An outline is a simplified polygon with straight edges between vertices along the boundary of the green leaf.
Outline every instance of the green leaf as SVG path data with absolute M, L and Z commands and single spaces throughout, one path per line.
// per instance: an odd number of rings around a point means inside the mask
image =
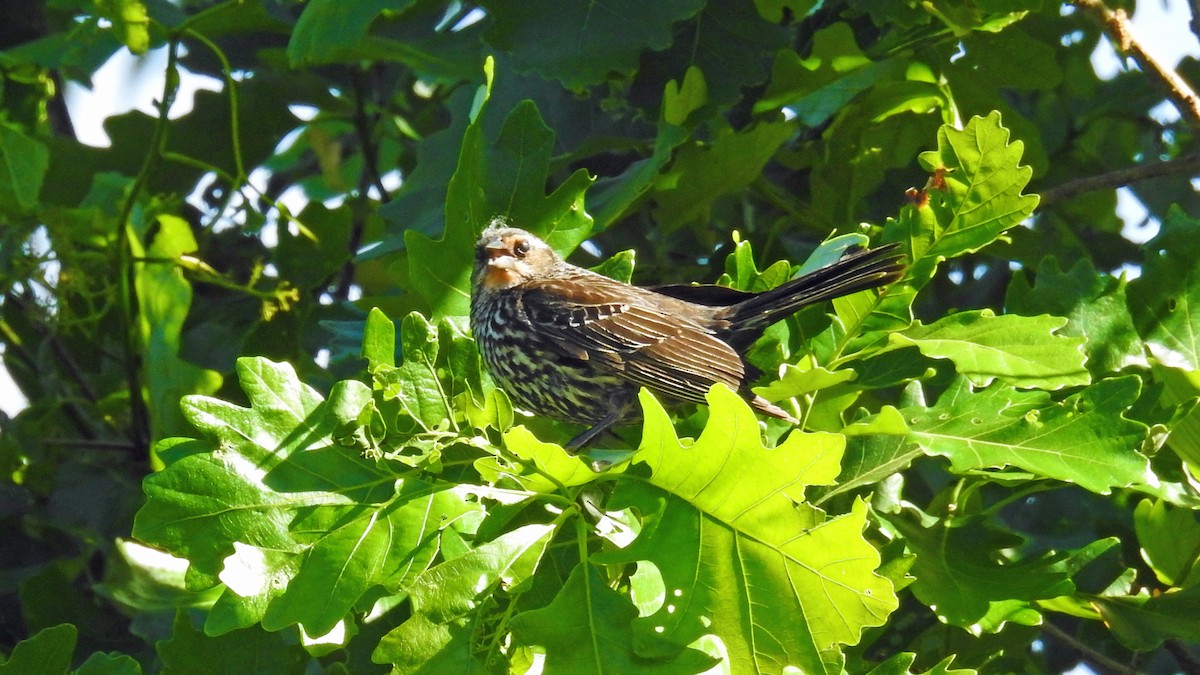
M 1026 274 L 1015 274 L 1008 290 L 1005 304 L 1008 311 L 1017 314 L 1044 312 L 1068 318 L 1068 324 L 1061 330 L 1061 335 L 1087 338 L 1084 345 L 1089 369 L 1095 374 L 1116 372 L 1132 366 L 1148 367 L 1145 347 L 1137 333 L 1127 304 L 1125 284 L 1108 274 L 1097 271 L 1090 260 L 1083 259 L 1074 264 L 1068 272 L 1061 271 L 1055 258 L 1048 258 L 1039 265 L 1033 287 L 1029 286 Z
M 889 477 L 905 470 L 918 458 L 924 455 L 920 449 L 906 438 L 907 427 L 901 413 L 893 406 L 885 406 L 879 413 L 870 419 L 848 425 L 842 430 L 847 438 L 841 473 L 837 477 L 836 485 L 821 492 L 820 498 L 815 501 L 818 505 L 838 494 L 880 483 Z
M 1164 502 L 1146 499 L 1139 503 L 1133 513 L 1135 530 L 1143 558 L 1161 582 L 1168 585 L 1184 588 L 1200 584 L 1200 525 L 1193 510 L 1173 508 Z
M 92 654 L 72 675 L 142 675 L 141 664 L 130 656 L 122 654 L 108 654 L 97 652 Z
M 746 402 L 720 385 L 709 392 L 710 419 L 698 441 L 692 446 L 682 446 L 661 406 L 645 391 L 640 395 L 646 419 L 641 446 L 632 461 L 646 465 L 651 474 L 645 482 L 622 482 L 609 507 L 635 506 L 645 519 L 640 535 L 627 549 L 593 557 L 597 562 L 646 560 L 657 566 L 667 590 L 663 608 L 636 623 L 638 633 L 649 643 L 638 650 L 645 656 L 665 654 L 657 642 L 664 639 L 680 648 L 706 633 L 713 633 L 724 643 L 733 672 L 778 671 L 789 664 L 808 672 L 824 672 L 823 654 L 858 641 L 864 627 L 880 625 L 898 604 L 890 582 L 875 572 L 880 560 L 878 552 L 863 538 L 867 506 L 857 501 L 850 513 L 833 518 L 802 504 L 807 485 L 828 484 L 837 476 L 844 439 L 834 434 L 793 432 L 781 446 L 771 449 L 762 446 L 756 421 Z M 753 471 L 733 470 L 729 467 L 754 467 Z
M 911 257 L 909 276 L 918 287 L 931 279 L 939 261 L 976 251 L 991 243 L 1031 214 L 1038 202 L 1038 196 L 1020 194 L 1033 173 L 1029 167 L 1019 165 L 1024 147 L 1021 141 L 1009 142 L 1009 131 L 1001 125 L 1000 115 L 994 112 L 986 117 L 973 117 L 961 131 L 945 124 L 938 132 L 938 150 L 920 154 L 921 165 L 935 175 L 927 191 L 928 203 L 924 205 L 909 205 L 903 209 L 899 220 L 891 222 L 885 230 L 885 241 L 906 241 Z
M 898 62 L 888 61 L 872 62 L 859 48 L 849 24 L 835 23 L 813 35 L 812 49 L 806 59 L 792 50 L 782 50 L 776 54 L 770 83 L 763 97 L 755 105 L 755 112 L 762 113 L 786 107 L 807 127 L 818 127 L 825 123 L 860 93 L 876 84 L 879 80 L 892 77 L 903 70 Z
M 400 12 L 413 4 L 415 0 L 355 0 L 349 3 L 338 0 L 310 0 L 306 5 L 292 32 L 287 49 L 289 63 L 294 68 L 310 65 L 334 62 L 343 59 L 346 52 L 358 46 L 366 35 L 371 24 L 380 13 L 386 11 Z
M 104 16 L 111 21 L 118 40 L 128 48 L 133 54 L 140 55 L 146 53 L 150 45 L 150 19 L 145 5 L 137 0 L 98 0 L 96 4 L 97 10 Z
M 1093 604 L 1099 611 L 1105 623 L 1123 645 L 1134 651 L 1148 651 L 1156 648 L 1168 639 L 1180 639 L 1192 642 L 1200 641 L 1200 584 L 1184 590 L 1155 596 L 1143 595 L 1130 596 L 1098 597 L 1092 599 Z
M 335 441 L 344 411 L 360 408 L 371 399 L 371 390 L 356 381 L 335 384 L 328 403 L 297 379 L 289 367 L 258 359 L 240 359 L 237 368 L 252 407 L 244 408 L 197 396 L 184 399 L 188 419 L 214 440 L 173 445 L 163 455 L 168 461 L 167 469 L 145 480 L 147 502 L 135 519 L 134 536 L 189 560 L 188 585 L 195 589 L 209 587 L 219 578 L 228 588 L 210 619 L 213 633 L 261 622 L 273 630 L 298 622 L 312 635 L 321 635 L 333 628 L 368 589 L 379 586 L 395 591 L 430 564 L 438 549 L 437 534 L 446 527 L 464 527 L 460 521 L 479 508 L 446 485 L 434 486 L 415 479 L 401 479 L 388 469 Z
M 226 556 L 232 553 L 233 538 L 261 548 L 295 552 L 299 548 L 287 532 L 287 517 L 279 518 L 293 506 L 295 495 L 276 492 L 266 482 L 268 472 L 295 452 L 306 449 L 310 443 L 328 443 L 317 425 L 309 426 L 323 400 L 314 390 L 300 382 L 290 366 L 271 363 L 264 359 L 239 359 L 237 366 L 240 381 L 252 404 L 248 409 L 205 397 L 186 397 L 183 402 L 186 418 L 216 441 L 169 445 L 176 460 L 164 455 L 168 469 L 145 479 L 147 502 L 134 521 L 134 536 L 142 541 L 163 548 L 191 561 L 189 575 L 200 575 L 213 584 Z M 334 493 L 313 493 L 315 503 L 342 500 Z M 296 435 L 297 429 L 309 429 L 309 434 Z
M 397 400 L 405 413 L 419 424 L 426 431 L 444 428 L 453 418 L 450 398 L 444 389 L 437 370 L 439 347 L 439 338 L 437 329 L 418 313 L 413 312 L 403 319 L 400 330 L 403 359 L 400 366 L 393 368 L 382 366 L 375 368 L 375 379 L 383 389 L 385 398 Z
M 371 658 L 378 663 L 391 663 L 404 670 L 416 672 L 438 672 L 434 670 L 419 670 L 424 664 L 468 667 L 463 672 L 472 672 L 479 667 L 472 655 L 475 624 L 479 612 L 488 604 L 490 595 L 500 588 L 510 592 L 527 583 L 544 554 L 555 531 L 555 525 L 532 524 L 520 527 L 463 554 L 427 569 L 405 587 L 412 599 L 413 617 L 383 637 Z
M 1156 366 L 1154 370 L 1155 379 L 1163 385 L 1162 404 L 1175 408 L 1177 414 L 1182 413 L 1170 428 L 1167 443 L 1171 450 L 1189 463 L 1194 471 L 1200 467 L 1200 407 L 1185 408 L 1185 406 L 1193 406 L 1200 394 L 1200 371 L 1185 372 L 1178 369 Z
M 395 672 L 407 673 L 413 675 L 438 675 L 442 673 L 452 673 L 466 675 L 479 675 L 491 673 L 475 655 L 476 639 L 481 630 L 480 622 L 483 612 L 436 622 L 424 613 L 418 613 L 388 634 L 380 641 L 372 654 L 372 661 L 383 664 L 391 664 Z M 490 609 L 490 603 L 484 603 L 480 609 Z
M 903 652 L 894 655 L 870 670 L 866 675 L 915 675 L 912 669 L 918 655 L 910 652 Z M 946 657 L 932 668 L 926 671 L 922 671 L 919 675 L 974 675 L 977 671 L 973 669 L 959 669 L 950 667 L 956 657 L 952 655 Z
M 27 135 L 18 127 L 0 119 L 0 207 L 18 213 L 31 211 L 38 203 L 43 181 L 49 166 L 50 152 L 44 144 Z
M 689 648 L 671 660 L 645 658 L 635 654 L 632 623 L 639 613 L 627 595 L 611 590 L 595 566 L 583 563 L 576 566 L 552 602 L 547 607 L 518 614 L 511 623 L 514 639 L 523 644 L 543 646 L 546 651 L 546 672 L 577 673 L 694 673 L 702 671 L 713 664 L 713 659 L 698 651 Z
M 1023 392 L 999 384 L 974 392 L 965 378 L 958 378 L 931 408 L 914 407 L 901 410 L 910 430 L 909 437 L 927 453 L 949 457 L 954 470 L 960 472 L 1014 466 L 1043 477 L 1075 483 L 1091 491 L 1106 494 L 1113 488 L 1156 482 L 1146 457 L 1136 451 L 1147 434 L 1147 426 L 1123 416 L 1139 395 L 1141 381 L 1134 376 L 1102 380 L 1057 404 L 1044 392 Z
M 302 647 L 295 643 L 287 644 L 280 633 L 269 633 L 256 626 L 217 637 L 208 636 L 193 625 L 186 612 L 176 613 L 171 639 L 157 643 L 157 652 L 165 667 L 163 672 L 173 675 L 200 675 L 213 672 L 224 673 L 252 672 L 264 675 L 300 675 L 305 672 L 310 659 Z
M 917 323 L 901 332 L 888 335 L 891 345 L 915 346 L 927 357 L 951 360 L 960 374 L 967 376 L 975 386 L 985 386 L 997 379 L 1017 387 L 1051 389 L 1089 384 L 1091 376 L 1085 367 L 1084 338 L 1063 336 L 1055 334 L 1067 324 L 1067 319 L 1047 315 L 1028 317 L 1011 314 L 997 316 L 989 309 L 955 313 L 928 325 Z
M 917 559 L 910 572 L 917 578 L 910 587 L 919 600 L 933 609 L 944 622 L 965 628 L 973 634 L 999 631 L 1007 621 L 1027 625 L 1037 625 L 1043 618 L 1035 601 L 1074 593 L 1065 554 L 1044 554 L 1014 561 L 1004 559 L 1001 550 L 1019 547 L 1020 538 L 994 527 L 981 517 L 933 520 L 910 506 L 903 515 L 885 518 L 901 533 Z
M 502 455 L 481 458 L 475 461 L 474 465 L 484 479 L 493 484 L 502 478 L 514 480 L 524 489 L 537 493 L 551 493 L 566 487 L 575 487 L 595 481 L 600 477 L 581 456 L 568 454 L 560 445 L 539 441 L 524 425 L 512 428 L 504 434 L 504 444 L 511 457 Z
M 491 90 L 491 60 L 487 67 L 489 85 L 482 90 L 483 102 L 463 137 L 458 167 L 449 185 L 446 202 L 446 234 L 437 242 L 418 232 L 406 232 L 410 283 L 427 301 L 435 319 L 447 316 L 466 316 L 469 312 L 470 276 L 474 261 L 474 244 L 479 232 L 496 216 L 505 216 L 512 224 L 538 234 L 561 253 L 569 252 L 591 232 L 592 220 L 583 210 L 583 193 L 592 180 L 584 169 L 575 172 L 551 194 L 545 194 L 550 154 L 554 144 L 554 133 L 545 125 L 532 101 L 521 102 L 506 118 L 497 138 L 485 138 L 483 121 L 491 109 L 486 102 Z
M 364 332 L 361 354 L 368 362 L 369 368 L 374 369 L 380 366 L 389 367 L 395 367 L 396 341 L 395 324 L 381 311 L 377 308 L 371 308 L 368 315 Z
M 707 87 L 703 73 L 699 68 L 692 66 L 687 69 L 682 83 L 677 83 L 674 79 L 667 83 L 663 98 L 663 121 L 667 124 L 683 127 L 691 114 L 707 104 Z
M 935 257 L 950 258 L 978 250 L 1027 217 L 1038 204 L 1038 196 L 1020 194 L 1031 177 L 1031 169 L 1019 165 L 1023 148 L 1022 141 L 1009 142 L 1009 131 L 1003 127 L 998 112 L 984 117 L 973 117 L 961 131 L 945 125 L 938 132 L 938 150 L 921 153 L 919 158 L 923 167 L 930 172 L 943 171 L 945 187 L 931 189 L 929 206 L 937 216 L 938 229 L 924 236 L 924 242 L 914 242 L 914 258 Z M 929 246 L 923 251 L 918 250 L 922 243 Z
M 1142 276 L 1129 284 L 1129 306 L 1138 330 L 1154 358 L 1164 365 L 1189 371 L 1200 370 L 1200 276 L 1192 252 L 1200 246 L 1200 221 L 1190 218 L 1177 208 L 1173 208 L 1162 224 L 1159 234 L 1145 245 L 1146 258 L 1142 268 Z
M 655 114 L 659 100 L 646 100 L 663 90 L 668 81 L 677 79 L 693 67 L 699 69 L 704 75 L 708 103 L 712 105 L 725 107 L 742 99 L 744 89 L 763 83 L 768 75 L 767 65 L 773 53 L 790 45 L 791 36 L 787 28 L 765 20 L 750 2 L 708 2 L 697 6 L 700 10 L 693 19 L 678 24 L 674 32 L 674 39 L 666 50 L 643 54 L 631 93 L 632 102 Z
M 803 368 L 790 364 L 781 365 L 779 379 L 766 386 L 752 388 L 754 392 L 773 402 L 804 395 L 853 380 L 856 374 L 853 370 L 847 369 L 832 371 L 820 366 L 812 366 L 810 360 L 801 364 L 808 367 Z
M 184 219 L 163 214 L 156 219 L 148 234 L 153 238 L 148 247 L 142 249 L 140 236 L 129 238 L 134 257 L 150 260 L 137 265 L 136 280 L 142 338 L 144 342 L 147 398 L 151 415 L 151 428 L 155 439 L 187 433 L 189 428 L 177 403 L 183 396 L 190 394 L 210 394 L 220 389 L 223 379 L 219 373 L 199 367 L 181 358 L 181 337 L 193 298 L 193 289 L 178 263 L 181 256 L 193 254 L 198 249 L 190 226 Z
M 589 269 L 595 272 L 624 283 L 631 283 L 637 253 L 631 249 L 615 253 L 600 264 Z
M 44 673 L 48 675 L 58 673 L 67 673 L 72 661 L 78 632 L 75 626 L 70 624 L 63 624 L 44 629 L 17 644 L 6 661 L 0 662 L 0 675 L 25 675 L 31 673 Z
M 325 529 L 321 538 L 307 553 L 285 592 L 269 605 L 262 619 L 263 628 L 276 630 L 300 622 L 310 635 L 321 635 L 333 629 L 368 590 L 375 586 L 381 586 L 393 592 L 403 588 L 431 563 L 437 550 L 439 532 L 455 520 L 475 510 L 456 490 L 429 485 L 410 478 L 398 491 L 397 498 L 378 510 L 345 523 L 326 523 L 323 518 L 308 517 L 296 523 Z
M 759 176 L 764 166 L 795 129 L 790 123 L 781 121 L 760 123 L 742 132 L 725 132 L 707 147 L 697 144 L 687 145 L 678 151 L 670 169 L 660 175 L 655 188 L 654 198 L 658 206 L 654 212 L 656 221 L 669 230 L 696 220 L 705 221 L 714 200 L 743 188 Z
M 627 76 L 633 73 L 643 50 L 663 50 L 672 43 L 674 23 L 694 15 L 705 4 L 700 0 L 665 0 L 648 4 L 633 0 L 607 0 L 602 4 L 563 3 L 546 0 L 532 0 L 516 3 L 487 0 L 482 4 L 496 21 L 485 37 L 495 48 L 510 54 L 517 70 L 535 72 L 547 78 L 558 79 L 567 88 L 579 91 L 608 79 L 612 73 Z
M 346 204 L 334 209 L 328 208 L 310 194 L 310 201 L 296 219 L 303 224 L 305 232 L 293 234 L 290 228 L 284 227 L 279 228 L 279 242 L 274 260 L 282 278 L 289 279 L 292 285 L 301 289 L 323 289 L 328 280 L 341 270 L 351 257 L 345 245 L 351 235 L 354 219 L 353 209 Z

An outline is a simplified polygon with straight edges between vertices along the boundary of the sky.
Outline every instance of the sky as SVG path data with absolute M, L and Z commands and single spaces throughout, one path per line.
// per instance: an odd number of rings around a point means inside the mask
M 137 108 L 154 115 L 153 100 L 161 94 L 165 53 L 161 51 L 145 56 L 140 62 L 125 51 L 120 52 L 96 73 L 91 90 L 74 83 L 68 83 L 64 93 L 79 140 L 89 144 L 106 147 L 110 144 L 102 126 L 105 118 Z M 1173 66 L 1188 54 L 1200 58 L 1200 44 L 1189 29 L 1188 0 L 1144 0 L 1137 5 L 1137 12 L 1133 18 L 1133 33 L 1161 63 Z M 190 111 L 193 94 L 200 89 L 219 90 L 222 84 L 214 79 L 192 75 L 181 77 L 181 88 L 171 117 L 181 116 Z M 0 363 L 0 411 L 13 417 L 28 404 Z M 1115 74 L 1122 66 L 1112 47 L 1105 40 L 1093 56 L 1093 64 L 1102 76 Z M 1119 193 L 1119 211 L 1128 223 L 1139 223 L 1145 219 L 1145 211 L 1128 192 Z M 1157 229 L 1156 222 L 1141 228 L 1130 227 L 1127 235 L 1138 241 L 1149 239 Z

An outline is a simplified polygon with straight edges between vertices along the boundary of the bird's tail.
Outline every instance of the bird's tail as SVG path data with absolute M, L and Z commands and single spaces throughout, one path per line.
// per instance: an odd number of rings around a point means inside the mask
M 898 280 L 903 276 L 905 268 L 896 243 L 876 248 L 854 251 L 831 264 L 729 306 L 720 317 L 730 321 L 735 333 L 759 333 L 770 325 L 805 307 L 863 290 L 883 286 Z

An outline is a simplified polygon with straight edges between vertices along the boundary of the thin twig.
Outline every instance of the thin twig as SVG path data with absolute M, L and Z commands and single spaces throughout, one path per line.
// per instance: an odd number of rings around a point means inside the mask
M 31 372 L 41 373 L 41 366 L 45 363 L 44 359 L 37 359 L 23 343 L 18 334 L 4 321 L 0 318 L 0 333 L 5 339 L 5 358 L 18 360 Z M 80 406 L 68 397 L 64 397 L 60 404 L 63 415 L 80 434 L 89 438 L 95 438 L 97 434 Z M 20 309 L 26 312 L 27 302 L 11 290 L 5 295 L 5 302 L 14 304 Z M 86 383 L 86 379 L 73 360 L 68 359 L 74 367 L 70 374 L 82 385 Z M 41 337 L 56 347 L 61 347 L 58 338 L 47 328 Z M 94 391 L 88 386 L 84 388 L 94 397 Z M 34 330 L 38 330 L 38 325 L 34 322 Z M 26 394 L 22 388 L 18 387 L 22 394 Z
M 370 202 L 369 189 L 373 185 L 379 193 L 381 203 L 387 203 L 390 198 L 384 187 L 378 165 L 379 161 L 374 132 L 375 121 L 366 109 L 369 91 L 363 70 L 355 68 L 350 72 L 355 104 L 354 124 L 363 158 L 363 169 L 360 175 L 358 189 L 359 193 L 347 246 L 350 257 L 342 267 L 333 297 L 343 300 L 347 298 L 354 279 L 355 257 L 362 242 Z
M 1103 672 L 1117 673 L 1121 675 L 1138 675 L 1138 670 L 1120 662 L 1094 649 L 1050 622 L 1045 622 L 1041 627 L 1043 632 L 1063 643 L 1078 653 L 1080 657 L 1090 665 L 1094 666 Z
M 135 208 L 142 193 L 159 164 L 166 149 L 170 128 L 169 113 L 178 92 L 179 80 L 177 69 L 180 43 L 176 37 L 168 43 L 166 74 L 163 93 L 157 104 L 158 117 L 143 163 L 126 196 L 117 221 L 117 237 L 116 241 L 118 277 L 120 281 L 122 327 L 124 335 L 125 371 L 130 398 L 131 420 L 129 433 L 131 444 L 143 458 L 148 455 L 152 431 L 150 414 L 143 387 L 144 341 L 141 332 L 141 309 L 137 288 L 138 264 L 133 261 L 131 234 Z
M 1041 192 L 1039 208 L 1044 208 L 1083 193 L 1095 191 L 1114 189 L 1144 180 L 1168 175 L 1200 172 L 1200 152 L 1194 152 L 1161 162 L 1139 165 L 1097 175 L 1076 179 Z
M 368 114 L 367 107 L 367 98 L 371 91 L 367 85 L 364 72 L 360 69 L 354 69 L 351 73 L 351 79 L 354 90 L 355 106 L 354 124 L 363 156 L 364 162 L 364 168 L 370 179 L 370 183 L 379 191 L 379 198 L 382 203 L 388 203 L 391 199 L 384 186 L 380 172 L 377 142 L 374 133 L 374 128 L 377 121 L 375 116 Z
M 1168 95 L 1182 113 L 1190 116 L 1194 124 L 1200 124 L 1200 99 L 1187 82 L 1172 69 L 1167 68 L 1151 55 L 1140 42 L 1132 36 L 1128 16 L 1122 8 L 1114 10 L 1107 7 L 1102 0 L 1073 0 L 1074 5 L 1089 14 L 1099 22 L 1119 52 L 1133 57 L 1143 71 L 1156 77 L 1165 87 Z
M 1182 641 L 1174 639 L 1164 641 L 1164 648 L 1171 653 L 1185 675 L 1196 675 L 1200 674 L 1200 658 L 1193 654 Z
M 44 445 L 93 450 L 100 450 L 119 451 L 125 453 L 131 453 L 137 450 L 130 444 L 126 442 L 89 439 L 68 438 L 48 438 L 43 441 Z

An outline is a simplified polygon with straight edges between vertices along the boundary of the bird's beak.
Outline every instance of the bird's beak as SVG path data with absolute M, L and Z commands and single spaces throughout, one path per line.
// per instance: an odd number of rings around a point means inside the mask
M 493 268 L 512 269 L 516 260 L 512 255 L 506 243 L 500 237 L 494 237 L 483 244 L 483 248 L 487 252 L 489 259 L 488 265 Z

